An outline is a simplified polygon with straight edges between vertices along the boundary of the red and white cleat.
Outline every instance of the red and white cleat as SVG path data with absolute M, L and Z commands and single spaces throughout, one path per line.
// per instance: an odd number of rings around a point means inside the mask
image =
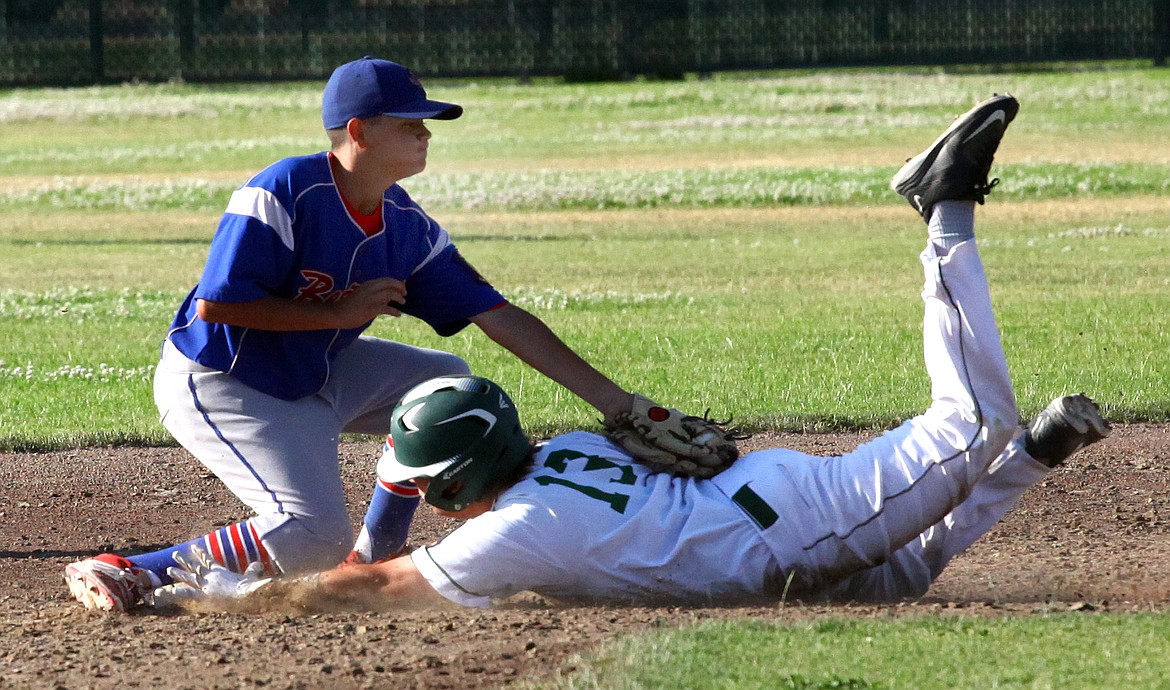
M 129 560 L 114 554 L 101 554 L 92 558 L 81 560 L 65 567 L 64 578 L 72 596 L 87 609 L 94 610 L 125 612 L 141 603 L 160 584 L 155 576 L 148 571 L 134 566 Z

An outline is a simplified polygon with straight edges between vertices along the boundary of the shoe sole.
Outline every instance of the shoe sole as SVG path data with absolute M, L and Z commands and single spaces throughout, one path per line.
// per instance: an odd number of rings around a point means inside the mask
M 1015 118 L 1015 112 L 1009 118 L 1005 104 L 1012 103 L 1017 104 L 1013 110 L 1018 111 L 1018 103 L 1013 96 L 1006 94 L 1001 96 L 997 96 L 978 104 L 966 113 L 960 116 L 925 150 L 905 163 L 890 181 L 890 188 L 902 195 L 901 187 L 909 183 L 917 184 L 934 162 L 942 148 L 956 131 L 972 122 L 983 118 L 983 122 L 965 138 L 969 139 L 996 121 L 1002 121 L 1004 129 Z M 914 205 L 921 211 L 921 202 Z
M 110 594 L 105 584 L 101 582 L 100 576 L 67 568 L 65 575 L 65 580 L 72 596 L 88 610 L 112 611 L 125 612 L 124 605 L 115 597 Z

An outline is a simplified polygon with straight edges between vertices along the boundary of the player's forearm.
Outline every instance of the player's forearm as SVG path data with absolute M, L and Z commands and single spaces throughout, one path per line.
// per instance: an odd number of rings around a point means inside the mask
M 219 323 L 246 328 L 274 331 L 292 331 L 325 330 L 353 327 L 361 324 L 349 324 L 336 305 L 309 301 L 298 301 L 276 297 L 265 297 L 252 302 L 233 303 L 198 300 L 197 313 L 202 320 L 212 323 Z
M 518 307 L 510 305 L 482 314 L 470 319 L 494 341 L 510 351 L 533 368 L 557 382 L 593 406 L 608 418 L 617 413 L 629 411 L 632 401 L 631 395 L 587 362 L 569 347 L 539 318 Z
M 296 300 L 272 296 L 268 296 L 249 302 L 221 302 L 202 299 L 197 299 L 197 311 L 199 318 L 207 322 L 272 331 L 293 331 L 359 328 L 381 315 L 401 316 L 399 308 L 405 302 L 406 286 L 402 281 L 389 277 L 372 279 L 352 286 L 344 291 L 330 294 L 330 298 L 324 301 L 310 300 Z
M 269 610 L 283 606 L 310 613 L 345 611 L 372 611 L 426 608 L 448 605 L 448 601 L 436 592 L 415 568 L 409 556 L 374 564 L 348 565 L 328 571 L 303 577 L 277 579 L 251 593 L 243 606 L 246 611 L 249 605 L 258 610 Z
M 317 590 L 325 600 L 351 608 L 359 608 L 365 610 L 378 610 L 425 607 L 446 603 L 445 599 L 438 594 L 418 571 L 408 555 L 380 563 L 344 566 L 320 574 L 317 578 Z

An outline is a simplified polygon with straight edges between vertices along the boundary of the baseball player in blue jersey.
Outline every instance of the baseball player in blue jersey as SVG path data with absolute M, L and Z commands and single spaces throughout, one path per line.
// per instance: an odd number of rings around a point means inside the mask
M 1083 395 L 1060 396 L 1025 428 L 1021 426 L 974 233 L 974 209 L 994 184 L 987 179 L 994 152 L 1019 106 L 1013 97 L 1001 96 L 979 104 L 897 174 L 893 185 L 927 220 L 929 241 L 920 257 L 924 272 L 924 353 L 933 402 L 925 413 L 840 457 L 824 458 L 780 448 L 749 453 L 711 480 L 651 470 L 603 435 L 580 432 L 559 436 L 533 448 L 506 393 L 493 382 L 473 376 L 439 377 L 408 392 L 391 417 L 391 445 L 379 462 L 379 475 L 389 481 L 413 479 L 438 513 L 468 520 L 440 542 L 382 563 L 343 566 L 315 576 L 273 583 L 253 572 L 240 576 L 197 554 L 174 573 L 179 582 L 157 592 L 159 599 L 256 593 L 262 602 L 286 598 L 305 608 L 385 608 L 429 602 L 481 606 L 521 591 L 574 600 L 701 603 L 789 596 L 885 602 L 923 594 L 949 561 L 993 526 L 1029 488 L 1078 449 L 1105 437 L 1110 430 L 1095 403 Z
M 155 397 L 164 427 L 256 513 L 256 517 L 162 551 L 125 557 L 107 553 L 69 565 L 64 574 L 73 596 L 89 608 L 125 611 L 167 581 L 174 554 L 199 545 L 226 567 L 241 572 L 254 562 L 270 575 L 314 572 L 348 560 L 366 562 L 384 559 L 402 547 L 419 496 L 411 482 L 378 482 L 357 544 L 346 508 L 337 455 L 342 432 L 387 435 L 391 411 L 408 389 L 435 376 L 468 374 L 468 365 L 455 355 L 362 335 L 377 317 L 407 315 L 422 319 L 444 337 L 472 323 L 526 363 L 568 388 L 610 419 L 629 413 L 636 398 L 577 356 L 541 320 L 509 302 L 464 260 L 449 235 L 396 183 L 425 169 L 430 135 L 425 119 L 458 119 L 462 107 L 430 99 L 409 69 L 388 61 L 365 58 L 338 67 L 323 93 L 322 117 L 331 145 L 330 151 L 284 159 L 263 170 L 232 194 L 213 240 L 203 274 L 178 311 L 164 343 L 155 379 Z

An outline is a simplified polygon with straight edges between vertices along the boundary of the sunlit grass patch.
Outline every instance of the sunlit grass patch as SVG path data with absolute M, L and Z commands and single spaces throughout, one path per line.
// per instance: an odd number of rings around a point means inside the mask
M 1167 77 L 1159 70 L 1124 69 L 1073 75 L 1054 73 L 952 74 L 926 70 L 858 70 L 796 71 L 751 75 L 720 75 L 701 81 L 574 85 L 543 83 L 520 85 L 507 80 L 433 81 L 430 94 L 464 104 L 465 116 L 454 122 L 432 122 L 432 172 L 592 168 L 660 167 L 662 159 L 677 156 L 689 165 L 766 165 L 773 160 L 811 166 L 892 165 L 912 154 L 955 115 L 994 92 L 1012 91 L 1024 104 L 1003 160 L 1099 160 L 1170 162 L 1170 140 L 1162 136 L 1167 109 Z M 0 176 L 123 173 L 176 171 L 196 176 L 227 163 L 234 169 L 251 172 L 281 156 L 308 153 L 327 146 L 319 118 L 320 82 L 242 85 L 132 85 L 75 89 L 14 89 L 0 95 L 0 120 L 6 127 L 0 146 Z M 1134 147 L 1127 137 L 1144 142 Z
M 587 171 L 542 170 L 522 172 L 432 174 L 405 181 L 404 186 L 430 210 L 469 209 L 540 211 L 564 209 L 760 207 L 782 205 L 841 205 L 901 203 L 889 188 L 889 179 L 897 167 L 759 168 L 702 168 L 648 170 Z M 238 180 L 190 178 L 161 179 L 129 176 L 109 179 L 57 178 L 35 186 L 0 191 L 0 208 L 26 209 L 31 208 L 154 211 L 165 210 L 208 211 L 223 209 L 232 191 L 242 183 Z M 996 199 L 1043 199 L 1076 196 L 1144 195 L 1170 193 L 1170 165 L 1127 163 L 1030 163 L 998 165 L 995 172 L 1005 180 L 996 193 Z
M 798 690 L 841 688 L 1060 688 L 1094 690 L 1101 688 L 1148 688 L 1164 686 L 1164 660 L 1170 652 L 1170 622 L 1162 615 L 1088 615 L 1079 613 L 983 618 L 925 616 L 891 620 L 887 618 L 823 619 L 801 623 L 738 621 L 703 623 L 679 629 L 673 626 L 604 644 L 598 653 L 579 656 L 574 674 L 534 686 L 544 688 L 614 690 L 749 688 L 787 688 Z
M 74 325 L 93 319 L 146 318 L 171 317 L 175 308 L 174 294 L 156 291 L 144 292 L 127 287 L 114 291 L 72 286 L 66 286 L 38 292 L 0 290 L 0 319 L 12 319 L 18 321 L 55 318 L 61 322 Z
M 0 207 L 28 208 L 33 207 L 69 210 L 88 209 L 100 210 L 113 209 L 138 211 L 174 209 L 178 210 L 223 209 L 233 190 L 242 183 L 194 178 L 168 179 L 141 179 L 131 176 L 98 180 L 58 177 L 35 186 L 0 191 Z
M 127 368 L 100 362 L 95 366 L 79 365 L 65 365 L 43 370 L 30 362 L 14 364 L 0 359 L 0 378 L 12 378 L 26 381 L 53 382 L 63 379 L 77 379 L 110 383 L 117 383 L 129 381 L 140 382 L 150 381 L 155 369 L 153 365 Z
M 25 167 L 31 164 L 42 166 L 54 166 L 63 171 L 75 168 L 90 169 L 97 168 L 134 170 L 136 166 L 148 164 L 158 167 L 163 165 L 189 167 L 195 164 L 214 166 L 226 155 L 238 155 L 242 153 L 260 152 L 270 155 L 277 152 L 292 151 L 312 151 L 322 147 L 323 137 L 261 136 L 242 138 L 231 135 L 212 140 L 202 139 L 161 142 L 137 142 L 132 144 L 96 147 L 82 142 L 72 146 L 58 146 L 48 150 L 19 150 L 0 155 L 0 169 Z M 239 179 L 240 184 L 246 180 L 245 176 Z
M 116 122 L 144 118 L 212 118 L 233 115 L 264 115 L 282 111 L 318 112 L 320 108 L 319 85 L 301 84 L 259 84 L 218 87 L 204 87 L 182 84 L 126 84 L 113 87 L 103 86 L 72 88 L 17 89 L 8 91 L 0 101 L 0 123 L 37 121 L 75 121 L 83 119 L 102 119 Z
M 525 309 L 539 311 L 557 311 L 587 309 L 609 309 L 651 304 L 670 304 L 680 308 L 684 308 L 694 303 L 694 297 L 671 291 L 652 293 L 612 291 L 567 291 L 558 289 L 544 290 L 522 285 L 518 285 L 509 292 L 509 301 Z

